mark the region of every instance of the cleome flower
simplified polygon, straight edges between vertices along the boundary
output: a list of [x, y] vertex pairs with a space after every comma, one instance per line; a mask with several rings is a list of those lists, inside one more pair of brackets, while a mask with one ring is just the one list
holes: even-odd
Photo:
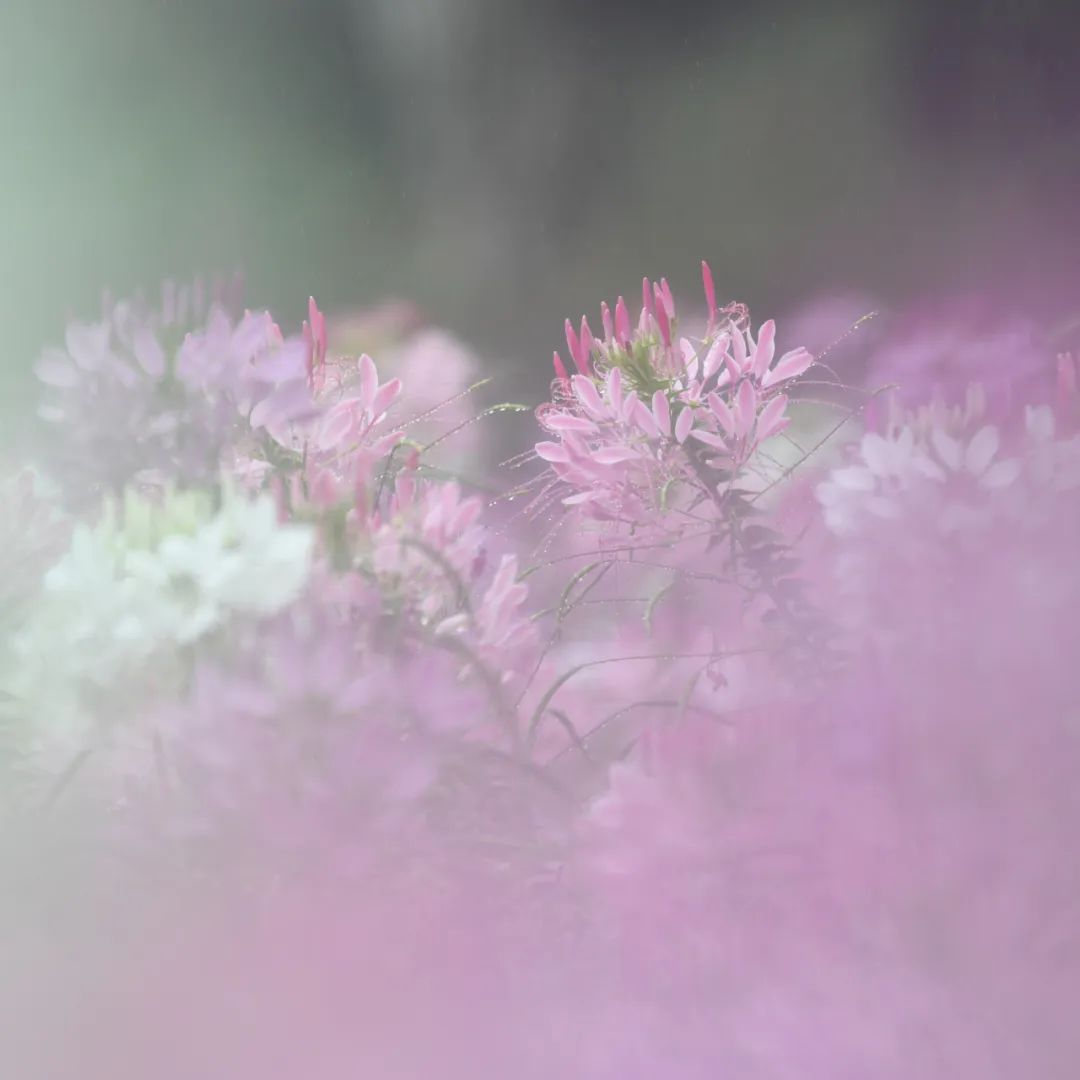
[[[877, 518], [895, 519], [919, 513], [947, 532], [977, 524], [988, 513], [1031, 516], [1030, 495], [1058, 484], [1068, 485], [1068, 477], [1076, 474], [1076, 440], [1055, 440], [1055, 421], [1051, 408], [1027, 406], [1025, 428], [1017, 431], [984, 421], [985, 398], [977, 385], [968, 388], [965, 408], [947, 408], [941, 399], [912, 412], [895, 408], [885, 433], [866, 432], [852, 452], [848, 463], [833, 470], [815, 491], [824, 509], [826, 525], [835, 533], [851, 533]], [[1003, 441], [1007, 439], [1010, 450], [1003, 453]]]
[[121, 504], [112, 504], [97, 525], [81, 524], [74, 529], [69, 549], [44, 576], [41, 598], [12, 639], [13, 667], [5, 687], [30, 721], [50, 763], [66, 764], [52, 755], [54, 750], [71, 757], [93, 737], [94, 702], [118, 690], [122, 682], [169, 682], [168, 672], [175, 672], [178, 654], [237, 617], [262, 618], [282, 610], [300, 595], [310, 575], [315, 533], [309, 526], [279, 523], [273, 502], [267, 495], [250, 502], [227, 489], [219, 509], [204, 492], [174, 492], [158, 503], [128, 491]]
[[69, 324], [63, 349], [47, 349], [35, 367], [46, 392], [39, 413], [54, 429], [45, 446], [45, 460], [69, 495], [83, 497], [102, 488], [117, 492], [129, 481], [148, 477], [186, 484], [211, 482], [217, 478], [225, 449], [264, 428], [275, 430], [312, 412], [313, 403], [305, 371], [306, 346], [301, 338], [285, 339], [268, 312], [248, 312], [236, 321], [221, 300], [204, 309], [191, 291], [166, 284], [157, 310], [140, 300], [125, 300], [110, 307], [100, 322]]
[[535, 453], [552, 468], [564, 506], [577, 507], [590, 518], [639, 527], [659, 515], [678, 528], [668, 511], [683, 512], [705, 500], [715, 501], [730, 484], [735, 474], [749, 465], [762, 444], [788, 427], [786, 387], [814, 362], [810, 353], [796, 348], [776, 358], [774, 322], [766, 321], [754, 337], [741, 304], [718, 310], [710, 269], [703, 263], [703, 278], [709, 313], [705, 338], [697, 343], [678, 335], [675, 305], [668, 282], [643, 283], [643, 303], [636, 327], [632, 327], [624, 299], [617, 300], [614, 314], [602, 306], [603, 338], [595, 338], [585, 318], [578, 333], [567, 320], [566, 341], [576, 371], [572, 376], [556, 353], [552, 401], [539, 411], [539, 422], [553, 438], [536, 444]]
[[234, 468], [258, 486], [276, 469], [291, 476], [290, 500], [293, 505], [308, 503], [323, 507], [354, 499], [357, 488], [369, 481], [373, 465], [401, 442], [405, 434], [388, 426], [388, 414], [402, 392], [402, 381], [396, 377], [382, 382], [371, 356], [329, 358], [324, 316], [312, 298], [301, 340], [275, 372], [287, 378], [251, 409], [250, 422], [254, 429], [264, 429], [274, 446], [252, 446], [250, 455], [237, 461]]

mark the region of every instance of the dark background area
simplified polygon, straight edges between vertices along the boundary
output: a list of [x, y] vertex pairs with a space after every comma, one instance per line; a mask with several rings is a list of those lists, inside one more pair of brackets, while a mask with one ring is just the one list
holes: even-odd
[[298, 323], [309, 291], [333, 311], [404, 295], [483, 350], [523, 393], [542, 389], [563, 319], [660, 273], [696, 295], [697, 261], [709, 258], [723, 293], [777, 313], [801, 300], [851, 289], [897, 306], [977, 288], [1041, 317], [1080, 301], [1080, 4], [983, 0], [785, 3], [595, 0], [0, 0], [0, 316], [4, 331], [0, 383], [9, 417], [26, 409], [30, 364], [70, 314], [93, 315], [105, 286], [119, 295], [173, 276], [243, 269], [250, 303], [271, 305], [286, 323]]

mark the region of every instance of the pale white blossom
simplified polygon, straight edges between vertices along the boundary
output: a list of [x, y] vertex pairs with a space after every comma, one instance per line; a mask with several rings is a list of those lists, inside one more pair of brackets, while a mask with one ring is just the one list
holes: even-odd
[[129, 496], [122, 511], [107, 514], [96, 527], [80, 526], [74, 532], [69, 549], [44, 577], [42, 596], [13, 642], [15, 669], [9, 682], [23, 712], [39, 734], [42, 748], [57, 747], [69, 756], [80, 751], [92, 732], [90, 700], [123, 685], [126, 693], [143, 681], [152, 681], [175, 667], [176, 651], [195, 642], [237, 615], [268, 616], [284, 608], [299, 595], [310, 575], [315, 534], [309, 526], [279, 523], [270, 497], [248, 501], [227, 490], [222, 506], [214, 511], [207, 500], [185, 495], [168, 496], [160, 507]]

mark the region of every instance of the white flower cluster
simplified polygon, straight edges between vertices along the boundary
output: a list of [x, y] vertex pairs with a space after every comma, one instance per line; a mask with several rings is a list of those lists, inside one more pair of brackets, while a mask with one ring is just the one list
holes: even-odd
[[214, 631], [234, 615], [266, 616], [280, 610], [296, 598], [309, 578], [315, 535], [309, 526], [279, 523], [270, 497], [249, 501], [227, 491], [222, 506], [215, 511], [204, 496], [172, 494], [156, 507], [134, 497], [93, 528], [82, 526], [75, 530], [70, 548], [44, 578], [43, 595], [28, 623], [15, 636], [11, 687], [24, 712], [39, 732], [54, 732], [65, 747], [80, 746], [87, 736], [87, 697], [130, 676], [133, 683], [157, 677], [154, 661], [165, 657], [164, 671], [179, 649]]
[[816, 491], [829, 529], [839, 536], [856, 532], [875, 519], [895, 520], [917, 511], [934, 519], [941, 532], [951, 533], [983, 521], [987, 513], [1010, 514], [1022, 520], [1036, 511], [1031, 500], [1080, 487], [1080, 437], [1057, 438], [1053, 411], [1047, 406], [1026, 408], [1025, 429], [1008, 456], [1002, 455], [1002, 433], [992, 424], [973, 425], [971, 416], [953, 417], [928, 409], [883, 434], [864, 433], [851, 463], [833, 470]]

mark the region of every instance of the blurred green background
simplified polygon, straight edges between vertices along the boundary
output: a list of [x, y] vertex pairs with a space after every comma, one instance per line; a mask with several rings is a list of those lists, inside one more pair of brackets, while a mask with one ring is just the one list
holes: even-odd
[[119, 295], [172, 276], [243, 270], [250, 304], [271, 305], [285, 323], [298, 323], [309, 292], [332, 311], [403, 295], [475, 344], [526, 394], [544, 387], [564, 315], [596, 310], [601, 298], [636, 289], [641, 276], [667, 274], [676, 288], [695, 289], [699, 258], [711, 259], [721, 291], [771, 311], [846, 287], [898, 304], [964, 287], [991, 287], [1008, 303], [1037, 307], [1079, 293], [1080, 55], [1076, 4], [1039, 2], [742, 3], [612, 0], [0, 0], [0, 316], [4, 330], [0, 388], [7, 420], [26, 414], [32, 391], [29, 365], [71, 314], [94, 315], [103, 287]]

